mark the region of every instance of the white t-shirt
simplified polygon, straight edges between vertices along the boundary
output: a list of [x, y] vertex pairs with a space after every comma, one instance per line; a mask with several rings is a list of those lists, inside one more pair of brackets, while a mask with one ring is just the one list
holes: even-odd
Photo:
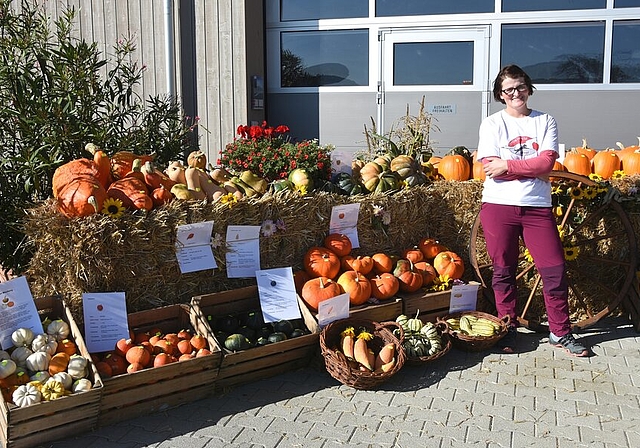
[[[557, 126], [554, 118], [548, 114], [533, 110], [529, 116], [517, 118], [511, 116], [503, 110], [483, 119], [479, 131], [479, 140], [477, 152], [477, 159], [496, 156], [504, 160], [521, 160], [536, 157], [540, 151], [551, 150], [558, 152]], [[482, 201], [495, 204], [524, 206], [551, 207], [551, 182], [537, 178], [526, 178], [515, 180], [496, 180], [486, 177], [483, 188]]]

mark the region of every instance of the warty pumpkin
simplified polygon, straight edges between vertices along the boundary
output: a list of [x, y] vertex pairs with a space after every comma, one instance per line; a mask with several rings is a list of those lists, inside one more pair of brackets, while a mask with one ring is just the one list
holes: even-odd
[[54, 198], [58, 197], [62, 189], [71, 182], [81, 178], [98, 181], [99, 174], [98, 169], [93, 161], [85, 158], [80, 158], [68, 162], [58, 167], [54, 172], [52, 180], [52, 189]]
[[121, 201], [124, 207], [133, 210], [139, 209], [150, 210], [153, 208], [153, 202], [148, 193], [147, 185], [141, 180], [134, 177], [125, 177], [113, 182], [107, 190], [107, 196]]
[[57, 198], [57, 208], [66, 218], [85, 217], [101, 211], [103, 203], [107, 197], [107, 193], [103, 186], [94, 178], [80, 177], [66, 184], [59, 192]]

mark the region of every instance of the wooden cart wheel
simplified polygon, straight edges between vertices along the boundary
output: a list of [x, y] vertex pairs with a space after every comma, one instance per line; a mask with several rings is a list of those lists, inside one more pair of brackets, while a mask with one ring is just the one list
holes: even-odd
[[[555, 171], [551, 174], [553, 182], [553, 203], [565, 251], [569, 289], [569, 304], [573, 329], [584, 328], [592, 325], [618, 307], [627, 294], [636, 276], [637, 264], [636, 238], [630, 220], [619, 203], [610, 199], [609, 189], [586, 177], [572, 173]], [[521, 239], [519, 263], [517, 272], [518, 300], [518, 319], [520, 324], [536, 331], [549, 331], [546, 323], [541, 279]], [[490, 302], [495, 303], [491, 287], [492, 265], [487, 253], [479, 215], [472, 228], [470, 243], [470, 260], [477, 278], [483, 285], [485, 296]]]

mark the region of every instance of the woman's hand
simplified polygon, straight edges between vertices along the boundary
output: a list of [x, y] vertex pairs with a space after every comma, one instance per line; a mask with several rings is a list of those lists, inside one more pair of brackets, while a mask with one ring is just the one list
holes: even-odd
[[506, 160], [503, 160], [499, 158], [492, 158], [483, 161], [484, 171], [488, 177], [493, 178], [501, 175], [507, 173], [508, 169], [508, 165]]

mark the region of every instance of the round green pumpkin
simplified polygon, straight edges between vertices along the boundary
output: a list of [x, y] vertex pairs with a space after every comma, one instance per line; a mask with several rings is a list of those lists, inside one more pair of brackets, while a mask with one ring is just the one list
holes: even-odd
[[245, 350], [251, 347], [251, 343], [244, 335], [239, 333], [235, 333], [227, 337], [224, 343], [226, 349], [235, 352]]

